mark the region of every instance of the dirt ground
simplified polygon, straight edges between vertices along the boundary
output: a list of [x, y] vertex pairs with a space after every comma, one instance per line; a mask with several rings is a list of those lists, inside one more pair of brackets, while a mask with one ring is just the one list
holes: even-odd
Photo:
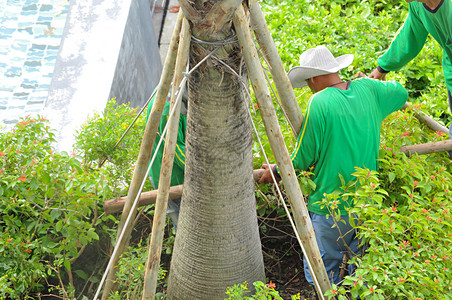
[[[283, 299], [291, 299], [292, 295], [300, 294], [300, 299], [315, 300], [315, 295], [314, 288], [305, 280], [303, 266], [303, 258], [301, 249], [295, 236], [288, 220], [283, 220], [279, 218], [266, 216], [258, 218], [259, 222], [261, 240], [266, 276], [268, 280], [275, 284], [275, 288]], [[162, 254], [161, 260], [164, 269], [169, 270], [171, 255]], [[158, 289], [165, 293], [167, 288]]]
[[[275, 288], [283, 299], [291, 299], [291, 296], [299, 293], [301, 297], [300, 299], [315, 300], [315, 294], [314, 289], [305, 279], [304, 275], [302, 251], [298, 242], [288, 221], [280, 220], [276, 218], [272, 219], [268, 218], [259, 218], [261, 233], [261, 237], [266, 274], [266, 277], [275, 284]], [[265, 233], [261, 230], [266, 227]]]

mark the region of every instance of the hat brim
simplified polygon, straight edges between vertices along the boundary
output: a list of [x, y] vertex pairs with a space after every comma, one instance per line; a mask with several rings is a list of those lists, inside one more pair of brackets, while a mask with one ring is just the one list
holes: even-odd
[[346, 54], [335, 58], [338, 64], [339, 65], [335, 67], [330, 69], [321, 69], [308, 67], [298, 66], [294, 67], [288, 72], [288, 76], [293, 88], [301, 88], [307, 86], [306, 80], [313, 77], [319, 76], [338, 72], [340, 70], [347, 67], [352, 63], [354, 58], [353, 54]]

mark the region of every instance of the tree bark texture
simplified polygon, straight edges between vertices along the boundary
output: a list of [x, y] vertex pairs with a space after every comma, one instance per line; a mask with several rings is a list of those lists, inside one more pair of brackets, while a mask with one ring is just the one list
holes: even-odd
[[[210, 58], [195, 71], [189, 79], [189, 98], [187, 118], [186, 157], [185, 179], [177, 232], [171, 264], [168, 287], [168, 299], [224, 299], [226, 288], [245, 281], [249, 283], [265, 280], [265, 275], [255, 207], [252, 146], [252, 122], [247, 111], [249, 106], [238, 78], [216, 60]], [[207, 31], [201, 24], [210, 24], [210, 19], [203, 22], [192, 22], [192, 34], [200, 39], [212, 41], [224, 39], [232, 34], [231, 21], [226, 21], [220, 31], [216, 32]], [[241, 59], [240, 46], [237, 43], [220, 48], [215, 54], [239, 74], [244, 74], [245, 70]], [[210, 52], [215, 46], [192, 43], [190, 65], [194, 65]], [[194, 7], [200, 14], [219, 15], [210, 11], [210, 7], [220, 7], [211, 2], [195, 1]]]

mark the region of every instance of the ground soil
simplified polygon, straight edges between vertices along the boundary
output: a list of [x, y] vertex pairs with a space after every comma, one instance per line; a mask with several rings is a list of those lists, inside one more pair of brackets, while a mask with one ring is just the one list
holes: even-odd
[[[314, 288], [305, 280], [303, 265], [303, 257], [301, 249], [295, 236], [288, 220], [284, 217], [278, 217], [275, 212], [269, 216], [259, 217], [258, 218], [262, 247], [266, 276], [267, 280], [275, 284], [275, 288], [283, 299], [290, 299], [294, 295], [300, 294], [300, 299], [312, 300], [316, 300]], [[163, 250], [161, 261], [164, 270], [170, 270], [170, 265], [171, 255], [165, 254]], [[140, 220], [138, 227], [141, 227], [140, 234], [144, 237], [143, 233], [149, 230], [149, 220]], [[159, 287], [160, 292], [166, 293], [166, 287]], [[169, 226], [166, 230], [172, 230]]]
[[275, 288], [283, 299], [291, 299], [292, 295], [300, 294], [300, 299], [312, 300], [316, 299], [314, 289], [305, 279], [303, 265], [303, 257], [301, 249], [290, 225], [288, 220], [275, 217], [271, 218], [267, 217], [263, 218], [259, 218], [261, 234], [261, 239], [266, 273], [266, 277], [276, 286]]

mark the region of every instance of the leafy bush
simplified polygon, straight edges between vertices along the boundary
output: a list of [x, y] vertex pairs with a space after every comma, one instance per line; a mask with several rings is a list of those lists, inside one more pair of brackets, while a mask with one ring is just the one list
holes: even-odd
[[99, 238], [93, 227], [98, 217], [97, 207], [98, 193], [102, 191], [102, 184], [96, 173], [86, 174], [76, 156], [65, 153], [55, 153], [51, 146], [54, 141], [53, 134], [44, 118], [33, 119], [26, 117], [10, 131], [0, 136], [0, 203], [1, 217], [0, 221], [1, 233], [0, 282], [0, 296], [16, 299], [24, 299], [41, 290], [49, 277], [57, 277], [60, 284], [59, 290], [64, 296], [71, 292], [62, 286], [63, 267], [71, 276], [71, 266], [87, 244]]
[[[119, 285], [115, 294], [107, 298], [111, 300], [132, 299], [138, 299], [141, 297], [144, 285], [144, 275], [145, 265], [148, 255], [147, 243], [141, 243], [141, 241], [136, 245], [130, 246], [126, 252], [124, 252], [118, 264], [118, 269], [116, 274]], [[165, 285], [166, 287], [167, 271], [160, 267], [158, 277], [160, 285], [160, 289]], [[164, 294], [160, 292], [156, 294], [156, 298], [160, 299], [164, 298]]]
[[[451, 291], [450, 268], [451, 243], [450, 228], [452, 224], [449, 213], [452, 208], [451, 179], [452, 166], [445, 153], [408, 157], [399, 152], [400, 146], [444, 140], [448, 136], [440, 132], [433, 132], [414, 118], [414, 111], [420, 110], [431, 116], [442, 125], [449, 126], [452, 119], [448, 107], [445, 82], [441, 64], [442, 50], [432, 38], [428, 38], [426, 45], [418, 56], [398, 72], [390, 72], [387, 78], [397, 80], [407, 88], [413, 108], [395, 113], [386, 119], [382, 127], [379, 173], [357, 170], [357, 182], [344, 184], [343, 190], [327, 196], [325, 204], [336, 201], [345, 195], [346, 201], [355, 201], [357, 207], [349, 212], [357, 217], [356, 225], [362, 242], [364, 255], [356, 257], [353, 261], [359, 267], [355, 276], [348, 276], [342, 287], [334, 287], [328, 294], [343, 299], [347, 296], [355, 300], [359, 294], [362, 299], [441, 299], [450, 298]], [[407, 2], [379, 1], [357, 1], [337, 0], [328, 2], [316, 1], [278, 1], [266, 0], [262, 4], [266, 19], [286, 70], [298, 64], [298, 57], [303, 51], [324, 43], [336, 56], [348, 53], [354, 54], [355, 59], [352, 65], [341, 71], [341, 76], [349, 81], [358, 70], [368, 74], [375, 68], [378, 57], [384, 53], [407, 16]], [[304, 90], [294, 90], [303, 111], [311, 93]], [[294, 136], [282, 127], [289, 152], [293, 149]], [[260, 166], [261, 160], [260, 156], [255, 166]], [[255, 123], [259, 123], [259, 119], [255, 117]], [[283, 118], [279, 110], [278, 117]], [[265, 150], [270, 153], [269, 147]]]
[[[245, 295], [250, 293], [247, 282], [245, 282], [242, 284], [237, 284], [232, 287], [229, 287], [225, 293], [229, 296], [226, 300], [253, 300], [251, 299], [264, 300], [271, 299], [278, 300], [282, 300], [278, 292], [274, 289], [276, 285], [271, 282], [265, 285], [262, 281], [258, 281], [253, 283], [255, 290], [255, 294], [250, 296]], [[294, 300], [300, 299], [300, 295], [295, 295], [290, 298]]]
[[[27, 299], [42, 293], [66, 297], [93, 293], [93, 285], [99, 281], [103, 271], [102, 263], [108, 258], [108, 253], [102, 253], [97, 248], [111, 249], [110, 244], [114, 243], [116, 231], [114, 225], [117, 221], [115, 217], [102, 215], [101, 201], [123, 195], [132, 175], [133, 165], [139, 150], [137, 141], [141, 141], [143, 118], [138, 118], [138, 123], [119, 147], [115, 151], [111, 150], [127, 126], [136, 115], [136, 111], [125, 105], [117, 107], [114, 101], [110, 101], [103, 115], [97, 114], [86, 123], [78, 133], [77, 146], [73, 153], [57, 152], [53, 149], [54, 135], [44, 118], [35, 119], [27, 117], [10, 130], [0, 134], [0, 207], [1, 211], [0, 226], [0, 298], [19, 299]], [[105, 156], [108, 160], [102, 168], [98, 169], [99, 163]], [[86, 290], [87, 283], [91, 284], [91, 290]]]

